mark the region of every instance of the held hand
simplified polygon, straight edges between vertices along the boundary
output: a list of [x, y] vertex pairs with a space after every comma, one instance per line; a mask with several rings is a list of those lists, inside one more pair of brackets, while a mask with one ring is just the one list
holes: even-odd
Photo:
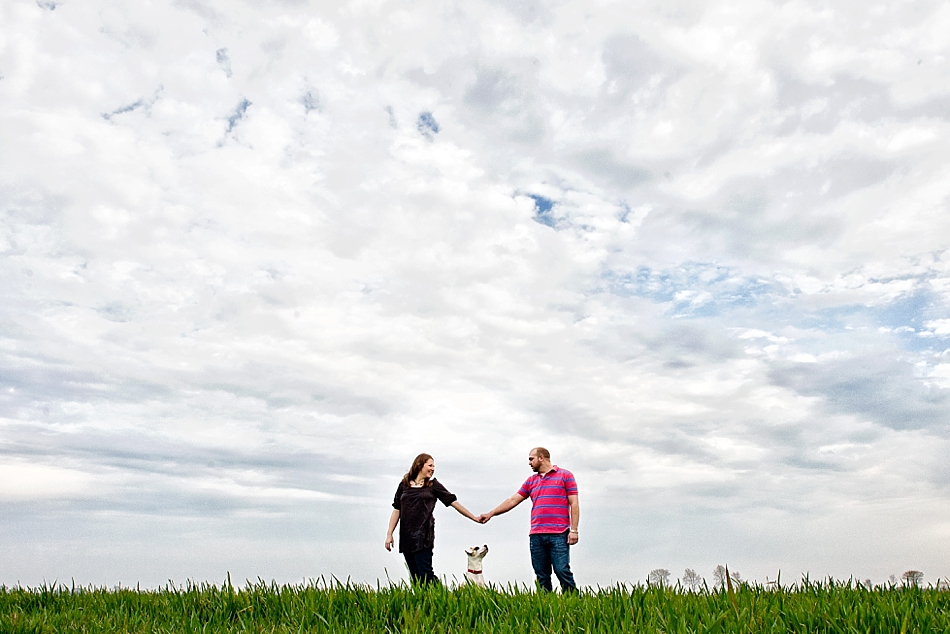
[[477, 519], [478, 522], [482, 524], [486, 524], [491, 518], [491, 514], [487, 513], [482, 513]]
[[394, 544], [394, 540], [392, 535], [388, 535], [386, 540], [385, 543], [385, 547], [387, 551], [391, 551], [393, 544]]
[[567, 541], [568, 545], [574, 545], [578, 543], [579, 536], [578, 533], [570, 532], [568, 535]]

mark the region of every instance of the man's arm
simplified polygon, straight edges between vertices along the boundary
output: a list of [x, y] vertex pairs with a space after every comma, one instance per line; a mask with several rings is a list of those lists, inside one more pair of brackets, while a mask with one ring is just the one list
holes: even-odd
[[568, 535], [568, 545], [575, 545], [578, 541], [579, 535], [578, 531], [580, 511], [579, 502], [579, 497], [576, 495], [568, 495], [569, 508], [570, 514], [570, 531]]
[[478, 521], [481, 523], [485, 523], [490, 520], [492, 516], [503, 514], [520, 504], [526, 498], [516, 493], [504, 501], [491, 511], [480, 516]]

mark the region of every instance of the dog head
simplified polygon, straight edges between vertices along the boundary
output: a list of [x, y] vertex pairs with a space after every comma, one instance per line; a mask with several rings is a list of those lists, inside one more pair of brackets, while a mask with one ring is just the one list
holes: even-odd
[[470, 548], [465, 550], [466, 555], [470, 558], [477, 560], [483, 559], [487, 554], [489, 549], [487, 545], [483, 545], [481, 546], [474, 546]]

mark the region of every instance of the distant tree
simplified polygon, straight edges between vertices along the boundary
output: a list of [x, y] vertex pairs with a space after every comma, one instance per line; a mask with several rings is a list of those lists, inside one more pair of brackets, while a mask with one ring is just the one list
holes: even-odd
[[938, 580], [936, 585], [937, 589], [945, 591], [950, 590], [950, 582], [947, 578]]
[[868, 590], [873, 589], [873, 584], [870, 578], [868, 578], [864, 580], [863, 584]]
[[918, 586], [921, 582], [923, 580], [924, 574], [923, 572], [916, 570], [909, 570], [904, 572], [901, 576], [903, 580], [905, 585], [910, 586]]
[[897, 578], [896, 576], [892, 574], [893, 575], [889, 575], [889, 581], [891, 585], [897, 585]]
[[730, 578], [731, 578], [733, 584], [739, 584], [743, 583], [740, 573], [736, 571], [732, 571], [730, 574]]
[[647, 580], [649, 585], [654, 586], [667, 586], [669, 583], [670, 572], [666, 569], [655, 569], [650, 572]]
[[703, 578], [694, 570], [686, 567], [682, 580], [683, 586], [693, 592], [695, 592], [699, 590], [702, 584]]
[[726, 584], [726, 568], [722, 565], [717, 565], [713, 571], [714, 589], [722, 589]]

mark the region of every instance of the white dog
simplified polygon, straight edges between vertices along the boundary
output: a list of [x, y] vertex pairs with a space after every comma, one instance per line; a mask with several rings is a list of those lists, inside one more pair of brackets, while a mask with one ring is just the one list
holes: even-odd
[[475, 584], [481, 587], [487, 586], [483, 575], [482, 560], [487, 554], [489, 549], [486, 544], [482, 546], [474, 546], [465, 550], [468, 560], [467, 571], [465, 575], [466, 582]]

